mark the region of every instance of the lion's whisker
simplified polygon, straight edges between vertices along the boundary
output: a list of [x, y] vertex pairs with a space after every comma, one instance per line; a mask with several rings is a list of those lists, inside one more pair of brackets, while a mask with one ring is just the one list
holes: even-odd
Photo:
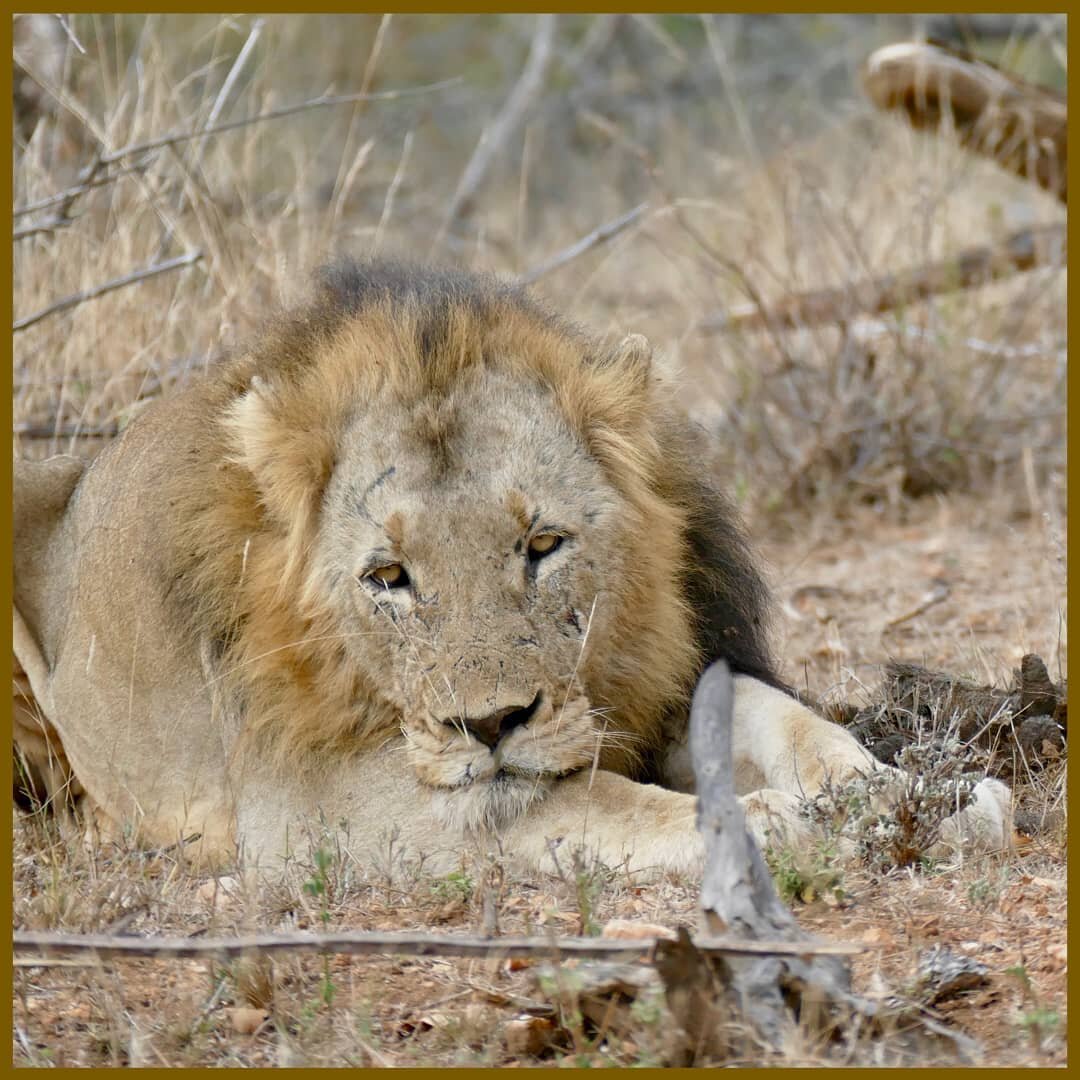
[[572, 673], [566, 689], [562, 705], [555, 723], [555, 732], [558, 732], [571, 692], [577, 679], [579, 669], [588, 641], [598, 597], [594, 595], [590, 610], [589, 616], [586, 622], [586, 627]]

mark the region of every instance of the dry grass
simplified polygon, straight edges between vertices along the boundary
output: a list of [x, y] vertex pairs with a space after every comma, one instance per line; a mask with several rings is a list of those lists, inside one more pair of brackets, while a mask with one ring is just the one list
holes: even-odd
[[[65, 297], [190, 251], [202, 253], [195, 265], [107, 293], [15, 334], [15, 452], [93, 454], [103, 442], [84, 433], [120, 429], [147, 402], [176, 391], [274, 305], [302, 290], [307, 272], [330, 254], [383, 248], [520, 274], [644, 200], [649, 210], [617, 236], [541, 279], [536, 288], [570, 315], [603, 329], [643, 331], [680, 365], [686, 402], [717, 437], [714, 465], [768, 545], [785, 619], [786, 675], [821, 692], [852, 698], [890, 654], [1002, 683], [1024, 650], [1040, 652], [1057, 678], [1064, 665], [1065, 270], [1052, 267], [873, 320], [783, 333], [702, 334], [700, 321], [734, 305], [912, 266], [1065, 214], [1049, 197], [932, 137], [914, 135], [859, 100], [851, 75], [863, 54], [898, 31], [888, 19], [561, 18], [544, 87], [439, 249], [433, 249], [459, 178], [525, 62], [535, 24], [530, 17], [329, 17], [78, 16], [55, 71], [27, 52], [26, 64], [58, 91], [16, 139], [15, 205], [25, 206], [71, 186], [96, 154], [334, 93], [382, 92], [459, 78], [445, 90], [321, 108], [128, 157], [70, 205], [70, 221], [15, 243], [14, 310], [18, 320]], [[529, 971], [447, 960], [284, 962], [271, 973], [133, 960], [91, 969], [17, 968], [13, 1053], [21, 1064], [507, 1064], [501, 1022], [539, 992]], [[383, 866], [357, 866], [334, 851], [325, 868], [300, 865], [278, 889], [217, 903], [177, 854], [84, 849], [71, 826], [33, 816], [15, 820], [15, 924], [26, 928], [206, 933], [252, 925], [356, 928], [477, 927], [494, 903], [502, 930], [590, 928], [618, 914], [672, 925], [693, 918], [693, 882], [641, 888], [612, 868], [573, 867], [560, 880], [524, 881], [507, 872], [493, 900], [491, 867], [466, 861], [459, 876], [434, 881], [389, 842]], [[1053, 1063], [1064, 1059], [1064, 973], [1053, 952], [1064, 940], [1064, 770], [1048, 771], [1028, 784], [1023, 798], [1057, 809], [1056, 825], [1014, 859], [927, 877], [846, 876], [851, 918], [808, 906], [807, 923], [839, 938], [880, 931], [879, 973], [895, 987], [914, 971], [914, 945], [979, 938], [987, 921], [1000, 929], [999, 973], [996, 1001], [954, 1017], [985, 1037], [992, 1062]], [[663, 1009], [643, 1004], [632, 1034], [602, 1041], [582, 1027], [546, 1061], [645, 1064], [664, 1061]], [[948, 578], [951, 598], [918, 619], [888, 624], [917, 601], [928, 580]], [[225, 1009], [273, 1001], [270, 1019], [256, 1035], [236, 1034]], [[946, 930], [930, 933], [919, 919], [937, 903]], [[17, 218], [17, 228], [55, 215], [56, 206]], [[792, 1044], [792, 1061], [813, 1060], [814, 1048]], [[1039, 54], [1044, 67], [1063, 43], [1049, 41]], [[1047, 946], [1036, 960], [1019, 939]]]

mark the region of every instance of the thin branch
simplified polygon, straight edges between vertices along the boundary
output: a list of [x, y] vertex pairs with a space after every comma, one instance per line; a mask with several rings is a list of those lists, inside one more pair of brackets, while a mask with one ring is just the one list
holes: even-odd
[[404, 89], [342, 95], [326, 95], [299, 103], [192, 131], [176, 132], [126, 146], [101, 155], [84, 173], [91, 173], [92, 179], [81, 178], [73, 187], [15, 209], [13, 215], [18, 217], [64, 203], [92, 188], [111, 182], [115, 177], [96, 179], [96, 173], [103, 167], [110, 166], [126, 158], [266, 121], [275, 120], [311, 110], [364, 101], [387, 101], [434, 92], [456, 85], [463, 80], [458, 76], [433, 83]]
[[[92, 953], [99, 957], [161, 957], [182, 958], [212, 955], [229, 957], [281, 953], [487, 957], [492, 956], [568, 956], [598, 958], [627, 958], [650, 955], [658, 940], [654, 939], [630, 940], [625, 939], [512, 937], [490, 938], [416, 933], [352, 932], [333, 934], [264, 934], [227, 938], [139, 938], [118, 936], [17, 930], [13, 932], [13, 950], [16, 955], [35, 953], [49, 957]], [[700, 937], [696, 942], [700, 949], [720, 953], [767, 955], [796, 955], [813, 954], [848, 955], [862, 951], [861, 947], [829, 943], [801, 943], [728, 940], [720, 937]]]
[[86, 55], [86, 50], [72, 30], [68, 18], [65, 14], [54, 14], [57, 20], [67, 38], [80, 54]]
[[110, 184], [131, 173], [145, 168], [152, 159], [148, 159], [103, 177], [99, 177], [89, 182], [80, 182], [69, 188], [15, 208], [12, 212], [13, 219], [41, 211], [63, 203], [92, 189]]
[[462, 77], [456, 76], [437, 82], [403, 89], [341, 95], [327, 95], [198, 130], [173, 133], [128, 146], [103, 155], [102, 162], [107, 166], [132, 155], [218, 134], [262, 122], [279, 119], [307, 111], [363, 101], [388, 101], [435, 92], [456, 85], [462, 81]]
[[21, 422], [13, 425], [13, 434], [22, 438], [34, 440], [42, 439], [99, 438], [113, 438], [119, 433], [119, 425], [115, 420], [92, 428], [84, 425], [71, 425], [55, 426], [31, 422]]
[[1066, 228], [1064, 224], [1041, 226], [1020, 230], [996, 245], [983, 245], [967, 249], [947, 259], [921, 267], [839, 287], [788, 295], [769, 308], [760, 300], [705, 317], [696, 325], [699, 331], [707, 334], [766, 328], [771, 331], [846, 321], [862, 313], [879, 314], [927, 299], [936, 294], [972, 288], [1042, 266], [1064, 264]]
[[552, 55], [556, 24], [556, 15], [538, 15], [529, 55], [521, 75], [491, 126], [477, 145], [463, 173], [434, 242], [433, 249], [440, 246], [449, 230], [474, 197], [495, 158], [517, 129], [542, 89]]
[[227, 102], [262, 33], [265, 26], [265, 17], [257, 17], [253, 21], [249, 34], [238, 54], [213, 104], [206, 124], [206, 128], [212, 128], [217, 124]]
[[608, 241], [623, 231], [641, 217], [649, 208], [649, 204], [644, 202], [621, 216], [598, 227], [574, 243], [522, 275], [520, 280], [525, 284], [530, 284], [567, 264], [591, 249]]
[[919, 616], [933, 606], [944, 601], [949, 597], [951, 590], [949, 583], [945, 580], [940, 578], [934, 578], [931, 589], [926, 592], [913, 608], [894, 618], [887, 620], [885, 624], [885, 629], [894, 628]]
[[196, 250], [157, 264], [135, 271], [123, 276], [63, 298], [34, 314], [16, 321], [13, 326], [13, 332], [21, 331], [49, 317], [115, 290], [135, 284], [161, 274], [192, 265], [203, 257], [201, 251]]
[[[1064, 342], [1042, 344], [1037, 342], [1018, 345], [989, 341], [969, 336], [957, 339], [957, 344], [970, 351], [990, 357], [1011, 361], [1053, 356], [1060, 364], [1067, 360], [1067, 348]], [[850, 324], [849, 329], [854, 338], [862, 342], [899, 333], [913, 341], [937, 342], [938, 337], [933, 331], [909, 324], [893, 325], [876, 318], [859, 318]]]
[[[207, 126], [200, 130], [172, 133], [106, 153], [100, 136], [87, 117], [75, 113], [100, 148], [94, 159], [82, 172], [77, 183], [71, 188], [15, 210], [15, 217], [60, 204], [60, 208], [51, 219], [15, 231], [13, 241], [64, 227], [71, 223], [70, 210], [76, 198], [92, 188], [111, 182], [114, 177], [99, 179], [98, 174], [101, 170], [126, 158], [266, 121], [278, 119], [314, 109], [359, 102], [392, 100], [437, 91], [460, 83], [460, 76], [438, 82], [405, 89], [343, 95], [328, 95], [236, 120]], [[45, 90], [66, 106], [66, 101], [60, 91], [38, 80]]]
[[414, 133], [411, 128], [404, 136], [401, 154], [395, 173], [387, 190], [381, 215], [376, 230], [371, 249], [376, 252], [380, 250], [383, 236], [391, 215], [398, 190], [403, 180], [411, 152]]

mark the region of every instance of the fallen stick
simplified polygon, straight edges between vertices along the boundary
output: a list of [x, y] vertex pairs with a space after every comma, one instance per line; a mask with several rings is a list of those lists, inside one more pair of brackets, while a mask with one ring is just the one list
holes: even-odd
[[201, 251], [195, 250], [157, 264], [135, 271], [123, 276], [63, 298], [30, 316], [14, 321], [13, 332], [21, 331], [47, 318], [105, 294], [171, 271], [192, 265], [203, 257]]
[[[13, 931], [13, 949], [17, 957], [32, 953], [47, 957], [93, 954], [102, 958], [136, 957], [157, 958], [182, 958], [212, 955], [235, 957], [256, 954], [291, 953], [364, 955], [552, 957], [627, 958], [650, 956], [658, 941], [654, 938], [637, 940], [593, 938], [475, 937], [413, 933], [358, 932], [311, 934], [265, 934], [221, 939], [185, 938], [143, 938], [30, 931]], [[785, 956], [822, 955], [845, 955], [861, 951], [859, 947], [828, 943], [748, 941], [705, 936], [695, 939], [698, 947], [708, 953], [740, 955], [771, 955], [774, 950]]]
[[1032, 181], [1067, 203], [1067, 104], [1064, 97], [1051, 90], [1031, 84], [961, 50], [929, 42], [905, 42], [882, 47], [869, 56], [860, 75], [865, 93], [878, 108], [904, 111], [913, 127], [923, 129], [950, 126], [962, 147], [993, 160], [1003, 169]]
[[1055, 224], [1032, 227], [1017, 231], [998, 244], [968, 248], [947, 259], [921, 267], [843, 286], [788, 295], [770, 307], [755, 303], [738, 305], [728, 311], [707, 316], [697, 324], [697, 331], [707, 334], [724, 333], [735, 330], [788, 329], [849, 321], [858, 315], [879, 314], [927, 299], [937, 294], [976, 287], [1045, 265], [1065, 265], [1066, 225]]

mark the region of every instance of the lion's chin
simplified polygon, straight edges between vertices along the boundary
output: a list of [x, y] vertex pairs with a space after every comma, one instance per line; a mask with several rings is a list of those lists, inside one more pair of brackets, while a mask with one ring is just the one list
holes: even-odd
[[452, 788], [439, 788], [434, 791], [432, 799], [432, 810], [442, 825], [455, 830], [478, 833], [495, 831], [507, 827], [535, 802], [546, 797], [556, 777], [543, 775], [528, 776], [500, 769], [490, 777]]

